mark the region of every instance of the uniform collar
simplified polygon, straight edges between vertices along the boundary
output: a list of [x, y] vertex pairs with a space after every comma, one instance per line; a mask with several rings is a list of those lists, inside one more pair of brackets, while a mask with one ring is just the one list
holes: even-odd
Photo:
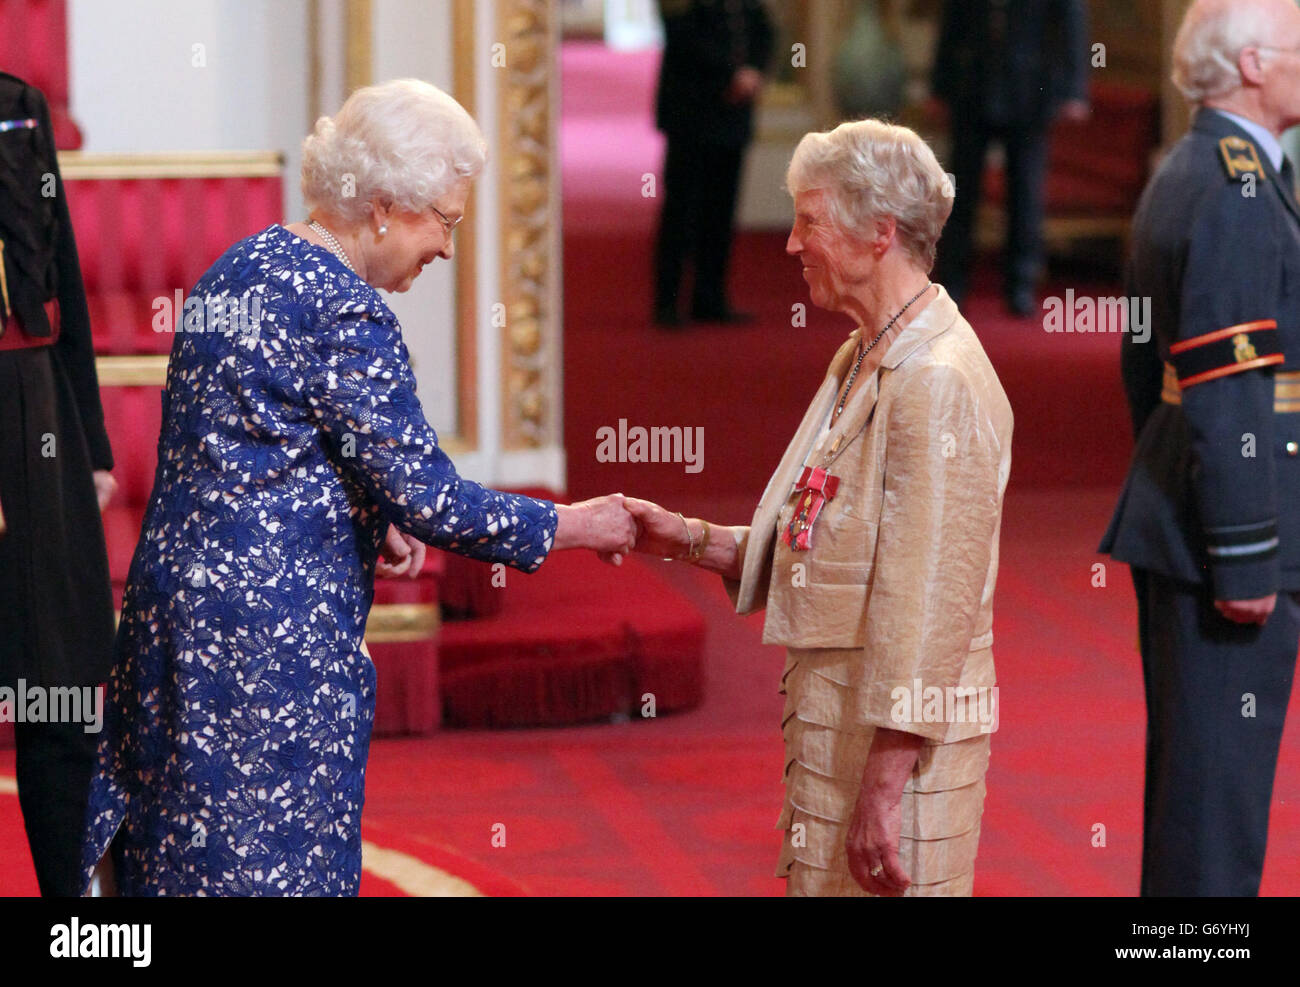
[[1241, 115], [1217, 108], [1206, 107], [1201, 111], [1219, 115], [1234, 124], [1253, 139], [1276, 172], [1280, 172], [1284, 156], [1284, 152], [1279, 140], [1273, 133], [1260, 124]]

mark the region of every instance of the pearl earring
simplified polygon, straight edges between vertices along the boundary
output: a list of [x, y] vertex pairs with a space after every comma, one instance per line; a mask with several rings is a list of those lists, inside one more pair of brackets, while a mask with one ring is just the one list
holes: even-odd
[[388, 228], [386, 224], [379, 226], [378, 233], [381, 236], [387, 233]]

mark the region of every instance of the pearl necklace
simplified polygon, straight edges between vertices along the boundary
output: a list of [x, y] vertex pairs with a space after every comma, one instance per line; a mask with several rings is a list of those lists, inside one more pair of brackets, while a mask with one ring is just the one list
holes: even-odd
[[326, 246], [352, 273], [356, 272], [346, 253], [337, 239], [327, 228], [317, 221], [313, 220], [308, 227], [324, 240]]
[[854, 366], [835, 412], [832, 420], [838, 419], [843, 410], [850, 392], [866, 355], [880, 340], [883, 336], [897, 321], [912, 304], [916, 301], [932, 286], [932, 282], [927, 282], [926, 286], [909, 300], [898, 313], [893, 316], [866, 348], [861, 351]]

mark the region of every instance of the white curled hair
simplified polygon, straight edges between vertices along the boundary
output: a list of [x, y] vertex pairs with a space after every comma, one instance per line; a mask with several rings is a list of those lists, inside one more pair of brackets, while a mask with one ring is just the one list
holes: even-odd
[[829, 221], [841, 232], [856, 239], [871, 239], [878, 219], [891, 216], [895, 220], [899, 243], [927, 274], [933, 267], [939, 238], [952, 209], [954, 188], [928, 144], [914, 130], [875, 119], [842, 123], [831, 131], [807, 133], [798, 144], [786, 173], [786, 188], [792, 196], [813, 189], [826, 190]]
[[310, 208], [318, 207], [354, 223], [365, 219], [370, 201], [377, 199], [413, 212], [423, 211], [448, 192], [459, 179], [476, 177], [484, 167], [488, 148], [475, 121], [451, 96], [429, 83], [415, 79], [400, 79], [355, 90], [334, 117], [322, 116], [303, 144], [301, 182], [304, 199]]
[[1260, 3], [1238, 1], [1234, 3], [1203, 3], [1194, 5], [1183, 19], [1174, 41], [1172, 81], [1189, 102], [1196, 103], [1228, 95], [1243, 85], [1238, 62], [1241, 51], [1248, 47], [1266, 47], [1276, 28], [1275, 12]]

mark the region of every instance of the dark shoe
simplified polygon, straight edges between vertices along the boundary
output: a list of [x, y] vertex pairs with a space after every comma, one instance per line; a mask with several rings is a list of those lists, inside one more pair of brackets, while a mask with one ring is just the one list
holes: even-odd
[[728, 308], [721, 310], [696, 311], [691, 314], [692, 321], [699, 322], [734, 325], [744, 325], [751, 324], [756, 321], [755, 314]]
[[687, 324], [674, 308], [655, 308], [652, 321], [655, 326], [662, 328], [681, 328]]
[[1015, 315], [1022, 318], [1032, 315], [1038, 309], [1034, 290], [1027, 286], [1022, 286], [1012, 289], [1007, 295], [1007, 307]]

